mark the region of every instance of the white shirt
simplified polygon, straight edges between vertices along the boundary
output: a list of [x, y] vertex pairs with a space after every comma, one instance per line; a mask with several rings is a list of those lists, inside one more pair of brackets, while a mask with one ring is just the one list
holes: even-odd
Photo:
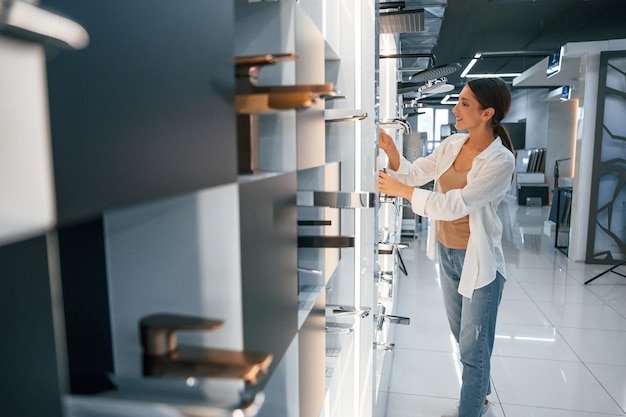
[[[515, 158], [512, 152], [503, 145], [499, 137], [474, 158], [471, 168], [467, 175], [467, 184], [464, 188], [451, 190], [445, 194], [441, 192], [437, 182], [439, 177], [451, 167], [469, 135], [463, 133], [452, 135], [444, 140], [430, 155], [416, 160], [412, 164], [402, 156], [398, 171], [389, 170], [391, 175], [411, 186], [420, 186], [434, 180], [434, 191], [414, 188], [411, 201], [412, 209], [416, 214], [436, 220], [455, 220], [469, 214], [470, 235], [458, 290], [461, 295], [471, 298], [474, 290], [487, 285], [495, 279], [497, 270], [505, 277], [505, 263], [501, 240], [502, 234], [502, 224], [496, 212], [498, 206], [510, 188], [515, 166]], [[436, 222], [432, 222], [428, 236], [427, 254], [430, 259], [437, 259]]]

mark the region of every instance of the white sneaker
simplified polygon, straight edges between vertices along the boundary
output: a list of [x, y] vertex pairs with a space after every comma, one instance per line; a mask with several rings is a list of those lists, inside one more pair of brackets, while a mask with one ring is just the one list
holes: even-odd
[[[493, 412], [493, 407], [492, 403], [488, 401], [488, 402], [484, 404], [482, 412], [482, 416], [485, 417], [496, 417], [494, 410]], [[458, 402], [457, 405], [454, 409], [451, 409], [445, 412], [440, 416], [443, 417], [458, 417]]]

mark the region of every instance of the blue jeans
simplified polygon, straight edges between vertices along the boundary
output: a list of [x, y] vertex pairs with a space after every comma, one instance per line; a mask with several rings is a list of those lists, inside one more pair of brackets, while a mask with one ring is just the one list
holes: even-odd
[[457, 292], [466, 250], [448, 248], [439, 243], [439, 250], [441, 274], [441, 283], [444, 299], [444, 304], [452, 333], [459, 345], [460, 356], [463, 367], [461, 392], [459, 406], [459, 417], [481, 417], [484, 401], [491, 391], [490, 380], [490, 360], [494, 342], [497, 313], [502, 294], [505, 278], [497, 272], [495, 280], [486, 286], [475, 290], [471, 299], [464, 297]]

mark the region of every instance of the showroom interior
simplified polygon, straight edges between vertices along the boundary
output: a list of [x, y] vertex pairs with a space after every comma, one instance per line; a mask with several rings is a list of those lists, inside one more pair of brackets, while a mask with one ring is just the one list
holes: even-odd
[[255, 416], [270, 417], [436, 417], [458, 401], [460, 363], [443, 315], [438, 265], [424, 256], [429, 220], [413, 214], [409, 201], [377, 192], [378, 171], [388, 162], [378, 147], [378, 129], [386, 130], [409, 160], [425, 156], [456, 130], [452, 109], [464, 84], [474, 77], [499, 76], [508, 83], [514, 102], [504, 122], [516, 146], [516, 176], [501, 206], [508, 274], [492, 365], [492, 402], [499, 417], [626, 416], [626, 125], [626, 11], [621, 0], [328, 0], [136, 1], [0, 0], [0, 303], [4, 384], [0, 398], [0, 415], [27, 417]]

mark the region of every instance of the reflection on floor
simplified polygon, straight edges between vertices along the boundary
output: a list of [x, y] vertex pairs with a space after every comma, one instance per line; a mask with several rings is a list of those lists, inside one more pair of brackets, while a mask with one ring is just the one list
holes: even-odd
[[[505, 250], [508, 274], [498, 318], [497, 333], [492, 361], [492, 393], [489, 398], [495, 405], [496, 415], [510, 417], [565, 417], [626, 416], [626, 279], [610, 272], [586, 286], [583, 282], [608, 268], [601, 265], [589, 265], [569, 261], [566, 256], [554, 248], [554, 238], [543, 233], [544, 222], [548, 217], [549, 207], [522, 207], [507, 198], [499, 210], [505, 226]], [[402, 254], [409, 275], [397, 277], [396, 314], [411, 317], [410, 325], [396, 327], [395, 332], [395, 346], [388, 385], [383, 395], [387, 396], [385, 416], [390, 417], [436, 417], [456, 404], [459, 394], [461, 366], [458, 360], [458, 351], [448, 329], [439, 286], [438, 266], [425, 257], [425, 231], [421, 231], [418, 236]]]

